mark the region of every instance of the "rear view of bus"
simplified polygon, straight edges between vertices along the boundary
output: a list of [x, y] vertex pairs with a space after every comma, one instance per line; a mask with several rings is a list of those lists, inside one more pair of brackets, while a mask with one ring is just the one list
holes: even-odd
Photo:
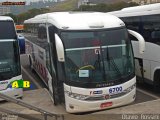
[[20, 63], [19, 45], [18, 44], [17, 37], [13, 20], [10, 17], [0, 16], [0, 92], [13, 97], [22, 97], [23, 92], [22, 88], [12, 88], [12, 82], [16, 80], [20, 80], [22, 79]]
[[[76, 112], [82, 112], [105, 109], [119, 106], [128, 104], [134, 101], [136, 96], [136, 79], [134, 69], [133, 50], [132, 52], [131, 42], [128, 36], [128, 31], [126, 28], [124, 23], [118, 18], [109, 14], [107, 15], [104, 13], [95, 13], [97, 12], [89, 13], [60, 12], [56, 13], [51, 13], [40, 15], [25, 21], [26, 32], [25, 36], [28, 41], [28, 45], [29, 57], [32, 64], [31, 65], [36, 71], [40, 76], [49, 88], [49, 90], [54, 99], [54, 103], [57, 104], [64, 102], [67, 112], [75, 113]], [[45, 73], [45, 77], [41, 76]], [[135, 34], [133, 31], [131, 33]]]

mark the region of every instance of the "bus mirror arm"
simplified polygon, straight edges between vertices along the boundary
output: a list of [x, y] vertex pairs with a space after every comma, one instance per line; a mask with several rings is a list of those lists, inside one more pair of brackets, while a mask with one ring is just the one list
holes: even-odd
[[58, 35], [56, 33], [55, 35], [55, 42], [57, 54], [58, 60], [60, 62], [64, 62], [64, 47], [62, 41]]
[[138, 39], [139, 43], [139, 53], [142, 54], [144, 53], [145, 49], [145, 41], [142, 35], [137, 32], [136, 32], [132, 30], [128, 30], [129, 33]]

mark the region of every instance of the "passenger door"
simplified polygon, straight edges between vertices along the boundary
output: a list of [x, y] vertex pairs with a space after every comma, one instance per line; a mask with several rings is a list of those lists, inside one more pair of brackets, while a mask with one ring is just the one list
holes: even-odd
[[148, 60], [143, 59], [143, 68], [144, 78], [150, 80], [151, 79], [150, 76], [150, 72], [151, 68], [150, 61]]
[[63, 80], [61, 78], [64, 74], [62, 72], [61, 64], [58, 60], [57, 57], [57, 53], [55, 43], [55, 39], [56, 27], [52, 26], [54, 25], [48, 24], [47, 29], [48, 27], [48, 36], [49, 40], [50, 52], [49, 51], [50, 55], [50, 65], [47, 67], [51, 67], [51, 72], [50, 70], [52, 78], [51, 83], [52, 81], [52, 86], [51, 85], [50, 89], [52, 88], [53, 92], [52, 95], [53, 93], [54, 104], [59, 104], [63, 102], [64, 102], [64, 93]]

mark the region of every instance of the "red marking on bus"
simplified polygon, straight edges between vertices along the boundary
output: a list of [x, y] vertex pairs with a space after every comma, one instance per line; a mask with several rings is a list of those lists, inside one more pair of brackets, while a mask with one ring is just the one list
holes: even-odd
[[46, 69], [38, 60], [35, 60], [35, 68], [36, 68], [38, 72], [46, 82], [48, 84], [47, 70]]
[[105, 102], [107, 103], [102, 103], [100, 106], [100, 108], [104, 108], [112, 106], [114, 104], [111, 102]]

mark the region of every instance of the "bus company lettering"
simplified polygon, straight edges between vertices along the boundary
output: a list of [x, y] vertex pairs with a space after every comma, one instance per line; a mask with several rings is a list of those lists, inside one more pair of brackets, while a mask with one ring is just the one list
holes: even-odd
[[30, 82], [28, 81], [20, 80], [16, 80], [12, 82], [11, 83], [9, 86], [11, 88], [30, 88], [31, 86]]
[[108, 83], [98, 84], [96, 84], [96, 87], [104, 87], [114, 85], [114, 83], [112, 82]]
[[40, 75], [42, 76], [42, 78], [46, 80], [47, 81], [48, 81], [47, 72], [46, 68], [37, 60], [35, 60], [35, 67]]
[[102, 90], [98, 90], [96, 91], [90, 91], [90, 95], [95, 95], [102, 94], [104, 92]]

